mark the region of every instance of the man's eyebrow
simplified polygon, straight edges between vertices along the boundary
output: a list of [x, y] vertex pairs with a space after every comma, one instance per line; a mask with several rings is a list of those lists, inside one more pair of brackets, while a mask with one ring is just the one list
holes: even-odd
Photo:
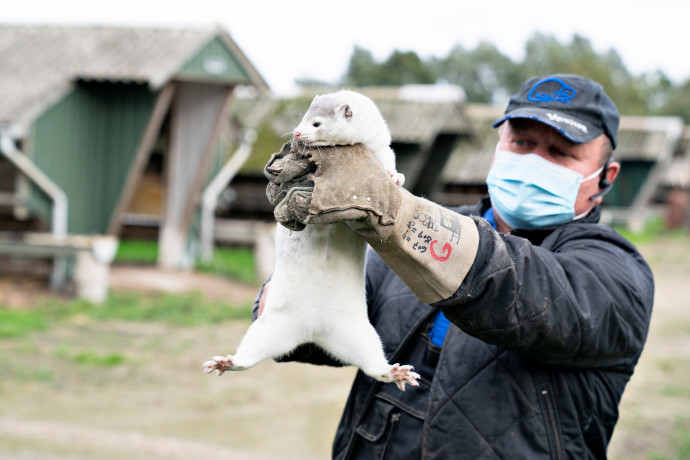
[[[515, 119], [510, 125], [511, 131], [518, 135], [522, 135], [529, 134], [532, 130], [527, 123], [522, 122], [520, 119]], [[554, 128], [544, 125], [548, 129], [552, 129], [556, 131], [559, 135], [558, 139], [564, 143], [568, 148], [570, 148], [581, 145], [580, 143], [572, 141], [563, 135]]]

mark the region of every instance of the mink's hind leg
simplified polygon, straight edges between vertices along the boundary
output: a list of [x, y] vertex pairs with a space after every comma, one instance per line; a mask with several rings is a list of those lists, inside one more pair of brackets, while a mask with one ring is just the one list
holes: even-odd
[[203, 363], [205, 373], [216, 371], [218, 375], [222, 375], [225, 371], [240, 371], [251, 367], [266, 359], [280, 357], [290, 352], [303, 342], [302, 328], [298, 322], [290, 319], [284, 315], [276, 314], [272, 312], [266, 312], [253, 323], [249, 327], [241, 341], [234, 355], [222, 356], [215, 356], [210, 360]]
[[317, 344], [342, 362], [358, 367], [366, 374], [376, 380], [384, 382], [394, 382], [400, 390], [405, 391], [405, 384], [418, 387], [419, 374], [412, 371], [413, 367], [408, 365], [402, 366], [398, 364], [390, 365], [385, 357], [381, 341], [374, 328], [364, 316], [363, 320], [352, 322], [343, 321], [327, 331], [321, 339], [315, 340]]

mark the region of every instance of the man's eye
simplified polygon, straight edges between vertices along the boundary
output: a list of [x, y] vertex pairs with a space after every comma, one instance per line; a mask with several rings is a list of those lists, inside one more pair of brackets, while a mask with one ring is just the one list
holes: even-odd
[[322, 124], [319, 122], [314, 122], [313, 125], [313, 127], [317, 128]]

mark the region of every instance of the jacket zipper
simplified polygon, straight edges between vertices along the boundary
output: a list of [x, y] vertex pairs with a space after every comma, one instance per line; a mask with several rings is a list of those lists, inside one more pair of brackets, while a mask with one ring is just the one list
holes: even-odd
[[547, 413], [547, 417], [553, 437], [554, 441], [554, 445], [556, 452], [556, 457], [558, 460], [562, 460], [561, 442], [556, 421], [556, 418], [554, 409], [548, 390], [544, 389], [540, 391], [544, 400]]
[[387, 442], [382, 454], [381, 457], [383, 459], [387, 458], [394, 433], [397, 427], [401, 414], [396, 412], [391, 415], [390, 421], [391, 419], [391, 426]]

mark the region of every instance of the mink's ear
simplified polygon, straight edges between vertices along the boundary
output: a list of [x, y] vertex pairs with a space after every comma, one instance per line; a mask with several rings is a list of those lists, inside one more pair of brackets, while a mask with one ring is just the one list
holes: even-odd
[[336, 114], [344, 118], [348, 121], [352, 118], [353, 114], [350, 105], [346, 104], [344, 104], [339, 106], [336, 110]]

